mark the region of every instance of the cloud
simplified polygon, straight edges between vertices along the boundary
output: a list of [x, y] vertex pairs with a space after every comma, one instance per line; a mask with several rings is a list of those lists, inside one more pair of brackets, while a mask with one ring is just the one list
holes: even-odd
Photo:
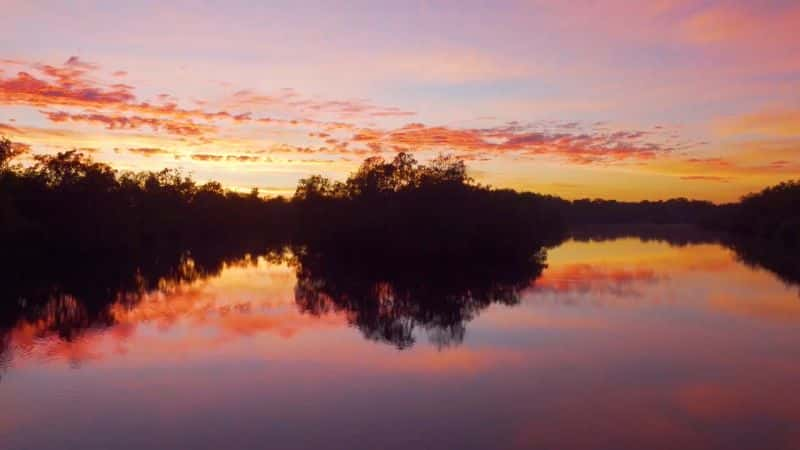
[[198, 161], [220, 161], [224, 159], [224, 155], [206, 154], [193, 154], [192, 156], [191, 154], [191, 159]]
[[785, 160], [774, 160], [776, 161], [771, 161], [768, 165], [775, 168], [781, 169], [786, 167], [792, 164], [792, 162]]
[[39, 111], [51, 122], [60, 123], [69, 121], [103, 125], [109, 130], [126, 129], [138, 129], [144, 127], [148, 127], [155, 131], [162, 130], [170, 134], [185, 136], [197, 136], [209, 134], [217, 130], [214, 126], [187, 121], [179, 121], [163, 118], [134, 116], [114, 115], [99, 113], [83, 113], [75, 114], [62, 111]]
[[[117, 83], [107, 85], [93, 81], [89, 75], [98, 69], [97, 65], [73, 57], [60, 66], [36, 64], [30, 66], [39, 72], [38, 78], [21, 71], [16, 77], [0, 79], [0, 101], [40, 106], [40, 112], [53, 123], [78, 122], [102, 126], [109, 130], [131, 130], [147, 128], [173, 135], [200, 138], [209, 144], [219, 131], [218, 120], [282, 127], [305, 127], [312, 130], [311, 139], [320, 139], [321, 146], [288, 145], [295, 152], [307, 153], [322, 152], [361, 155], [385, 152], [430, 150], [454, 152], [472, 160], [485, 160], [501, 154], [512, 154], [516, 157], [553, 156], [574, 164], [605, 164], [629, 161], [646, 161], [681, 148], [681, 144], [668, 137], [669, 131], [662, 128], [647, 130], [612, 130], [604, 124], [584, 126], [574, 121], [522, 125], [518, 121], [491, 128], [464, 128], [411, 123], [401, 128], [387, 129], [358, 127], [348, 122], [313, 119], [317, 115], [330, 115], [348, 118], [403, 117], [415, 114], [400, 108], [376, 105], [366, 100], [335, 100], [305, 97], [293, 89], [285, 88], [268, 95], [245, 89], [237, 91], [223, 103], [236, 112], [181, 108], [171, 94], [161, 94], [159, 104], [138, 101], [129, 85]], [[303, 114], [301, 118], [254, 117], [253, 111], [240, 111], [245, 107], [273, 107]], [[228, 155], [191, 154], [193, 160], [211, 161], [218, 156], [223, 160]], [[56, 105], [83, 108], [80, 112], [48, 109]], [[229, 159], [244, 162], [250, 158]]]
[[245, 89], [235, 92], [226, 102], [227, 105], [236, 107], [267, 106], [272, 106], [284, 104], [300, 96], [294, 89], [288, 88], [284, 88], [273, 94], [261, 94], [251, 89]]
[[694, 181], [708, 181], [721, 182], [726, 183], [731, 181], [731, 178], [727, 177], [708, 175], [686, 175], [679, 178], [683, 180]]
[[362, 100], [317, 100], [307, 99], [290, 102], [289, 105], [303, 112], [331, 113], [342, 116], [398, 117], [414, 116], [417, 113], [410, 111], [405, 111], [396, 107], [388, 107], [378, 106]]
[[10, 125], [0, 123], [0, 132], [1, 132], [21, 133], [19, 129]]
[[226, 162], [245, 163], [270, 162], [270, 159], [254, 155], [238, 154], [220, 154], [201, 153], [190, 155], [191, 159], [197, 161], [209, 162], [228, 161]]
[[262, 94], [252, 90], [241, 90], [236, 92], [226, 102], [226, 106], [239, 107], [270, 107], [283, 108], [303, 114], [331, 114], [343, 117], [395, 117], [414, 116], [415, 112], [403, 110], [397, 107], [375, 105], [367, 100], [336, 100], [309, 98], [305, 98], [295, 90], [288, 88], [284, 88], [273, 94]]
[[161, 148], [149, 147], [138, 147], [136, 148], [128, 148], [127, 151], [131, 153], [137, 154], [146, 157], [150, 157], [152, 156], [169, 154], [171, 153]]
[[243, 162], [257, 162], [261, 161], [261, 157], [250, 155], [228, 155], [224, 158], [228, 161]]
[[731, 162], [722, 158], [716, 157], [708, 157], [704, 158], [689, 158], [684, 161], [694, 165], [700, 165], [709, 167], [722, 168], [727, 168], [732, 166]]
[[[223, 110], [215, 111], [181, 108], [171, 94], [160, 94], [157, 98], [161, 103], [139, 101], [134, 93], [134, 87], [123, 83], [102, 83], [91, 77], [100, 67], [71, 56], [63, 65], [14, 62], [27, 68], [27, 71], [18, 71], [15, 75], [3, 77], [0, 70], [0, 104], [13, 105], [24, 105], [46, 108], [57, 106], [91, 108], [92, 112], [110, 114], [110, 110], [132, 112], [139, 115], [166, 117], [174, 119], [211, 121], [228, 120], [241, 123], [254, 121], [274, 125], [306, 125], [327, 126], [327, 124], [306, 118], [268, 118], [254, 119], [252, 111], [231, 112]], [[329, 114], [345, 117], [368, 117], [407, 116], [415, 113], [395, 107], [379, 106], [363, 100], [337, 100], [306, 98], [294, 90], [286, 88], [273, 95], [263, 95], [247, 89], [238, 91], [224, 103], [235, 108], [252, 107], [278, 106], [294, 114], [314, 113]], [[123, 71], [116, 71], [111, 75], [118, 77], [128, 75]], [[332, 123], [334, 129], [344, 124]], [[4, 61], [7, 66], [12, 62]]]
[[223, 111], [208, 112], [196, 109], [181, 109], [176, 103], [154, 104], [147, 102], [138, 102], [132, 86], [120, 83], [101, 83], [90, 78], [89, 73], [97, 70], [98, 66], [83, 61], [75, 57], [71, 57], [62, 66], [56, 66], [36, 63], [28, 64], [29, 70], [39, 72], [35, 75], [27, 71], [19, 71], [16, 75], [0, 79], [0, 104], [33, 106], [47, 108], [57, 106], [90, 108], [97, 110], [131, 111], [141, 114], [172, 117], [178, 119], [192, 119], [215, 120], [222, 119], [239, 120], [243, 117]]
[[[379, 151], [384, 147], [397, 151], [435, 150], [471, 153], [480, 152], [482, 156], [502, 154], [514, 154], [518, 156], [556, 156], [576, 164], [611, 163], [629, 160], [648, 160], [686, 147], [685, 143], [677, 142], [669, 136], [668, 131], [651, 131], [625, 130], [609, 131], [604, 127], [582, 129], [570, 121], [568, 127], [559, 126], [523, 125], [513, 122], [503, 126], [492, 128], [457, 128], [441, 126], [429, 126], [419, 123], [412, 123], [398, 129], [386, 130], [371, 128], [360, 129], [351, 135], [350, 142], [356, 146], [349, 151], [354, 151], [358, 148]], [[551, 131], [555, 127], [562, 131]]]
[[27, 71], [21, 71], [8, 78], [0, 78], [0, 103], [9, 104], [22, 104], [38, 106], [62, 105], [77, 106], [105, 106], [129, 102], [135, 99], [130, 86], [119, 84], [108, 86], [99, 85], [85, 78], [88, 71], [96, 70], [96, 66], [82, 61], [75, 57], [71, 57], [60, 67], [56, 66], [36, 64], [32, 67], [41, 74], [38, 78]]

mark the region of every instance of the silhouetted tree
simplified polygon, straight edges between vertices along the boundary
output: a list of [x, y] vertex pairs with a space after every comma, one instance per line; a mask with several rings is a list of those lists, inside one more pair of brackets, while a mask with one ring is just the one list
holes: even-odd
[[770, 240], [775, 240], [791, 246], [800, 246], [800, 180], [784, 182], [767, 188], [757, 193], [752, 193], [744, 196], [739, 203], [735, 204], [724, 205], [710, 221], [706, 222], [710, 227]]
[[137, 173], [117, 171], [105, 164], [95, 162], [83, 154], [74, 150], [53, 155], [37, 155], [29, 167], [11, 166], [11, 158], [17, 154], [6, 139], [0, 143], [1, 168], [0, 176], [0, 238], [11, 253], [50, 252], [55, 251], [104, 254], [110, 251], [139, 251], [142, 247], [178, 242], [188, 245], [206, 240], [278, 239], [285, 240], [290, 226], [285, 216], [289, 215], [287, 202], [275, 200], [265, 201], [256, 195], [227, 192], [220, 183], [212, 181], [199, 186], [195, 181], [175, 170]]
[[22, 150], [14, 146], [14, 144], [8, 139], [4, 137], [0, 136], [0, 170], [7, 171], [8, 166], [13, 159], [23, 153]]
[[517, 251], [532, 254], [548, 241], [558, 238], [565, 231], [558, 211], [552, 208], [545, 197], [530, 193], [519, 194], [509, 190], [495, 190], [476, 185], [468, 175], [463, 161], [451, 156], [439, 156], [427, 165], [420, 164], [408, 154], [400, 153], [390, 162], [378, 157], [369, 158], [343, 183], [336, 183], [318, 175], [301, 180], [292, 202], [297, 216], [294, 238], [297, 242], [317, 244], [347, 242], [352, 252], [382, 249], [390, 253], [404, 252], [417, 255], [467, 255], [490, 248], [502, 252], [512, 247]]

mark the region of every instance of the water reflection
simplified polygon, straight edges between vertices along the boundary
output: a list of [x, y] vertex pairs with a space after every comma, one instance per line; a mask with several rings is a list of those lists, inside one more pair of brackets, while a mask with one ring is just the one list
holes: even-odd
[[[532, 255], [490, 255], [472, 260], [446, 262], [430, 260], [409, 264], [376, 256], [322, 253], [306, 247], [275, 246], [260, 250], [258, 257], [248, 253], [238, 257], [214, 248], [192, 253], [174, 253], [171, 258], [141, 259], [118, 267], [110, 264], [85, 266], [65, 265], [64, 271], [27, 272], [25, 279], [7, 277], [2, 283], [3, 322], [0, 331], [0, 364], [9, 364], [11, 347], [24, 354], [52, 339], [68, 344], [73, 350], [88, 332], [113, 327], [120, 329], [132, 322], [168, 321], [197, 316], [198, 311], [205, 315], [218, 314], [218, 325], [237, 330], [262, 331], [267, 328], [279, 329], [288, 322], [298, 322], [297, 317], [273, 317], [253, 313], [253, 305], [247, 301], [236, 304], [207, 304], [198, 299], [197, 289], [226, 271], [227, 291], [241, 283], [242, 268], [252, 267], [263, 276], [276, 270], [292, 271], [294, 276], [282, 280], [284, 290], [293, 284], [293, 298], [279, 302], [283, 307], [293, 301], [293, 315], [307, 315], [323, 323], [328, 316], [343, 317], [369, 339], [389, 343], [399, 348], [407, 348], [415, 342], [420, 328], [440, 347], [460, 343], [465, 333], [465, 324], [493, 302], [512, 306], [519, 302], [519, 292], [542, 272], [544, 253]], [[269, 291], [269, 286], [261, 284], [261, 292]]]
[[[454, 261], [420, 260], [411, 262], [378, 255], [276, 245], [232, 248], [228, 246], [197, 249], [192, 252], [180, 251], [85, 265], [70, 261], [52, 261], [37, 265], [37, 270], [21, 267], [5, 272], [0, 284], [0, 367], [9, 364], [11, 346], [24, 353], [49, 338], [72, 343], [89, 331], [112, 327], [135, 318], [140, 321], [176, 319], [198, 308], [195, 298], [183, 303], [178, 300], [202, 281], [218, 277], [226, 269], [250, 267], [280, 267], [294, 275], [284, 280], [284, 288], [292, 290], [283, 303], [296, 305], [294, 314], [305, 314], [317, 319], [335, 316], [358, 328], [366, 339], [388, 343], [401, 349], [414, 345], [421, 330], [439, 348], [461, 343], [464, 339], [467, 323], [492, 304], [518, 305], [521, 294], [529, 290], [559, 294], [559, 302], [573, 302], [568, 294], [590, 295], [595, 301], [606, 294], [619, 298], [643, 299], [649, 285], [658, 283], [666, 277], [655, 269], [652, 260], [644, 267], [614, 266], [610, 252], [620, 252], [619, 243], [611, 250], [598, 246], [601, 264], [589, 264], [585, 255], [569, 264], [555, 265], [544, 273], [546, 254], [484, 255], [479, 258]], [[644, 243], [663, 242], [675, 247], [711, 245], [732, 249], [736, 259], [750, 267], [767, 270], [788, 285], [800, 285], [800, 263], [796, 254], [758, 241], [740, 239], [687, 226], [609, 226], [573, 231], [569, 239], [574, 242], [599, 243], [633, 239]], [[252, 306], [248, 303], [220, 306], [214, 312], [224, 314], [229, 327], [243, 329], [280, 328], [275, 319], [253, 319]], [[714, 261], [702, 261], [702, 253], [695, 253], [689, 262], [709, 271]], [[231, 311], [240, 316], [234, 321]]]
[[775, 275], [788, 285], [800, 285], [800, 256], [796, 250], [775, 242], [738, 236], [733, 234], [716, 232], [688, 225], [609, 225], [607, 226], [594, 226], [571, 231], [571, 239], [582, 242], [599, 242], [625, 238], [635, 238], [645, 242], [665, 242], [672, 246], [682, 247], [687, 245], [716, 244], [729, 248], [735, 253], [737, 260], [753, 268], [767, 270]]
[[400, 348], [410, 347], [415, 341], [415, 328], [420, 327], [427, 331], [428, 337], [440, 347], [459, 343], [463, 340], [466, 323], [491, 304], [498, 303], [510, 306], [519, 303], [519, 292], [526, 288], [540, 275], [544, 265], [545, 254], [525, 255], [491, 254], [472, 259], [454, 260], [423, 259], [414, 261], [397, 260], [389, 256], [364, 254], [326, 253], [307, 248], [296, 250], [295, 264], [297, 269], [296, 299], [301, 311], [319, 316], [333, 311], [345, 313], [349, 322], [359, 328], [366, 338], [390, 343]]
[[23, 264], [9, 268], [0, 275], [0, 368], [9, 363], [12, 344], [24, 354], [39, 344], [53, 339], [66, 343], [78, 341], [87, 332], [104, 329], [118, 324], [120, 312], [133, 310], [140, 306], [142, 300], [157, 293], [168, 296], [181, 288], [217, 276], [227, 267], [253, 265], [255, 260], [244, 248], [211, 246], [190, 252], [171, 249], [159, 254], [138, 255], [135, 259], [122, 258], [109, 261], [53, 260], [36, 262], [35, 266]]
[[8, 276], [2, 284], [4, 378], [0, 384], [0, 442], [9, 448], [345, 448], [577, 448], [794, 449], [800, 442], [800, 396], [794, 388], [800, 369], [798, 349], [800, 310], [796, 277], [780, 262], [795, 257], [762, 251], [690, 229], [663, 226], [642, 231], [610, 230], [574, 236], [545, 255], [491, 257], [442, 266], [431, 260], [412, 265], [383, 257], [264, 246], [226, 251], [210, 249], [83, 268], [62, 262], [64, 270], [43, 270], [21, 282]]

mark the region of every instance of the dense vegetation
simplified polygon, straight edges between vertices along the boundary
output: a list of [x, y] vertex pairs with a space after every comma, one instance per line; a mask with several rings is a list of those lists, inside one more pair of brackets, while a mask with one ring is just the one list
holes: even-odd
[[745, 195], [739, 203], [722, 206], [714, 217], [707, 224], [712, 228], [729, 231], [739, 234], [752, 236], [772, 241], [776, 241], [790, 245], [800, 245], [800, 180], [785, 182], [766, 188], [760, 192]]
[[607, 224], [698, 224], [707, 221], [716, 215], [718, 207], [712, 203], [707, 201], [689, 200], [685, 198], [676, 198], [662, 201], [622, 202], [613, 200], [591, 199], [582, 199], [570, 201], [563, 200], [560, 209], [565, 221], [572, 226]]
[[357, 254], [376, 249], [399, 258], [414, 258], [424, 255], [439, 257], [449, 255], [453, 257], [523, 253], [529, 256], [547, 243], [558, 241], [566, 228], [548, 198], [534, 194], [491, 189], [475, 184], [467, 175], [463, 161], [442, 155], [426, 165], [419, 164], [409, 154], [401, 153], [389, 162], [377, 157], [367, 159], [358, 170], [344, 182], [333, 182], [318, 175], [301, 180], [292, 202], [297, 214], [296, 235], [299, 241], [323, 250], [334, 245], [339, 251], [349, 251]]
[[452, 257], [518, 253], [530, 255], [563, 236], [568, 227], [602, 224], [702, 224], [711, 228], [795, 244], [800, 243], [800, 182], [787, 182], [744, 197], [740, 203], [718, 206], [709, 202], [675, 199], [664, 201], [624, 202], [585, 199], [570, 201], [555, 197], [480, 186], [468, 176], [464, 161], [442, 155], [426, 165], [418, 163], [410, 154], [400, 153], [390, 162], [378, 157], [369, 158], [343, 183], [316, 175], [300, 181], [293, 199], [262, 199], [255, 190], [248, 195], [227, 191], [216, 181], [200, 184], [172, 169], [158, 172], [119, 172], [76, 151], [36, 156], [34, 164], [24, 167], [12, 163], [18, 152], [8, 140], [0, 138], [0, 239], [6, 251], [33, 258], [44, 253], [76, 254], [134, 252], [166, 246], [184, 249], [210, 241], [229, 246], [233, 242], [284, 242], [357, 254], [378, 250], [397, 258]]
[[280, 200], [262, 200], [256, 193], [245, 195], [225, 191], [219, 183], [211, 182], [200, 185], [176, 171], [166, 170], [158, 172], [118, 172], [107, 165], [95, 162], [76, 151], [35, 157], [35, 164], [25, 168], [10, 164], [14, 154], [8, 141], [0, 141], [0, 240], [4, 241], [6, 251], [17, 251], [23, 256], [46, 250], [48, 254], [55, 252], [99, 253], [136, 251], [165, 245], [185, 246], [195, 242], [261, 239], [275, 229], [288, 225], [280, 222], [286, 215], [276, 214], [286, 204]]
[[[787, 182], [744, 197], [740, 203], [722, 206], [682, 199], [639, 203], [598, 200], [565, 200], [555, 197], [484, 187], [471, 180], [462, 161], [445, 155], [423, 165], [403, 152], [390, 161], [371, 157], [343, 183], [316, 176], [301, 180], [292, 199], [262, 199], [257, 192], [242, 194], [226, 191], [216, 182], [200, 184], [176, 171], [120, 172], [74, 151], [36, 157], [32, 166], [14, 165], [15, 151], [10, 142], [0, 139], [0, 240], [7, 263], [0, 276], [0, 361], [7, 330], [20, 321], [46, 320], [46, 332], [71, 340], [72, 334], [89, 326], [107, 326], [114, 321], [108, 310], [113, 304], [135, 305], [142, 294], [175, 283], [213, 276], [229, 261], [249, 260], [245, 255], [270, 255], [276, 259], [289, 258], [297, 272], [296, 301], [301, 310], [313, 315], [340, 310], [366, 337], [404, 347], [412, 345], [419, 329], [440, 345], [456, 344], [463, 337], [465, 324], [492, 303], [516, 304], [519, 293], [544, 269], [546, 247], [560, 241], [568, 227], [576, 239], [594, 239], [628, 234], [680, 244], [715, 241], [732, 248], [743, 262], [771, 270], [788, 283], [800, 281], [795, 253], [785, 246], [800, 244], [800, 182]], [[662, 227], [675, 224], [699, 224], [733, 233], [719, 233], [692, 227]]]
[[439, 157], [429, 165], [418, 164], [409, 154], [400, 154], [390, 162], [370, 157], [344, 184], [316, 176], [301, 180], [292, 200], [259, 198], [257, 192], [247, 195], [224, 191], [219, 182], [200, 184], [176, 171], [146, 172], [118, 172], [107, 165], [95, 162], [75, 151], [37, 157], [31, 167], [11, 166], [11, 144], [4, 140], [0, 171], [0, 238], [29, 253], [33, 247], [78, 252], [139, 251], [145, 248], [178, 244], [189, 248], [198, 242], [255, 239], [319, 245], [333, 244], [356, 252], [376, 248], [398, 255], [447, 254], [473, 255], [478, 253], [517, 251], [531, 254], [563, 233], [564, 226], [557, 211], [549, 209], [545, 197], [477, 186], [467, 175], [464, 162], [450, 157]]

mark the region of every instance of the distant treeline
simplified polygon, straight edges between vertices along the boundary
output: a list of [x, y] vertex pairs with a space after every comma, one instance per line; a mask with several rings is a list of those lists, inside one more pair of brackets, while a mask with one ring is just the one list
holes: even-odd
[[559, 199], [559, 210], [567, 223], [571, 226], [613, 224], [700, 224], [708, 221], [717, 214], [718, 206], [708, 201], [690, 200], [684, 198], [676, 198], [667, 200], [632, 202], [623, 202], [614, 200], [592, 199], [567, 200]]
[[26, 167], [11, 164], [15, 155], [10, 141], [0, 141], [0, 237], [7, 249], [30, 255], [38, 250], [89, 253], [140, 251], [148, 248], [179, 245], [187, 248], [210, 241], [262, 240], [323, 247], [329, 244], [353, 252], [378, 249], [399, 258], [426, 255], [475, 255], [493, 252], [519, 252], [531, 255], [547, 242], [554, 242], [564, 234], [565, 225], [546, 197], [507, 190], [493, 190], [474, 183], [467, 175], [463, 161], [443, 155], [427, 165], [418, 164], [409, 154], [400, 154], [390, 162], [371, 157], [345, 182], [333, 182], [318, 175], [301, 180], [293, 198], [262, 199], [255, 190], [250, 195], [226, 191], [217, 181], [200, 184], [172, 169], [158, 172], [119, 172], [76, 151], [36, 156], [33, 164]]
[[397, 258], [447, 255], [462, 256], [516, 252], [529, 255], [558, 240], [572, 227], [590, 224], [694, 224], [796, 244], [800, 243], [800, 182], [785, 183], [745, 197], [740, 203], [718, 206], [709, 202], [678, 199], [663, 201], [623, 202], [604, 200], [566, 200], [556, 197], [481, 186], [469, 177], [463, 160], [443, 155], [424, 165], [402, 152], [389, 162], [379, 157], [369, 158], [343, 183], [316, 175], [300, 180], [293, 198], [263, 199], [255, 190], [248, 195], [225, 190], [219, 182], [198, 183], [174, 169], [157, 172], [121, 172], [75, 151], [35, 156], [34, 164], [24, 167], [14, 163], [15, 148], [7, 139], [0, 139], [0, 238], [6, 250], [36, 255], [36, 250], [87, 253], [129, 252], [166, 245], [190, 248], [195, 242], [262, 241], [312, 245], [323, 250], [328, 246], [355, 254], [378, 249]]
[[262, 239], [273, 234], [273, 230], [286, 229], [285, 215], [277, 213], [287, 202], [280, 200], [264, 200], [254, 193], [247, 195], [226, 191], [217, 181], [200, 184], [176, 171], [168, 170], [157, 172], [119, 172], [104, 164], [97, 163], [77, 151], [35, 157], [35, 163], [27, 167], [11, 164], [14, 153], [9, 141], [3, 140], [0, 144], [0, 236], [6, 251], [21, 250], [22, 255], [36, 254], [38, 250], [90, 253], [126, 252], [162, 246], [185, 246], [193, 242]]
[[737, 203], [720, 206], [712, 217], [704, 223], [710, 228], [729, 231], [735, 233], [788, 244], [800, 247], [800, 180], [781, 183], [765, 189], [760, 192], [746, 195]]
[[800, 245], [800, 181], [788, 181], [745, 196], [739, 202], [719, 205], [704, 201], [690, 200], [683, 198], [661, 201], [619, 202], [611, 200], [559, 200], [560, 205], [559, 210], [567, 223], [573, 228], [587, 225], [610, 224], [693, 224], [709, 230], [723, 231], [735, 234], [793, 245]]

